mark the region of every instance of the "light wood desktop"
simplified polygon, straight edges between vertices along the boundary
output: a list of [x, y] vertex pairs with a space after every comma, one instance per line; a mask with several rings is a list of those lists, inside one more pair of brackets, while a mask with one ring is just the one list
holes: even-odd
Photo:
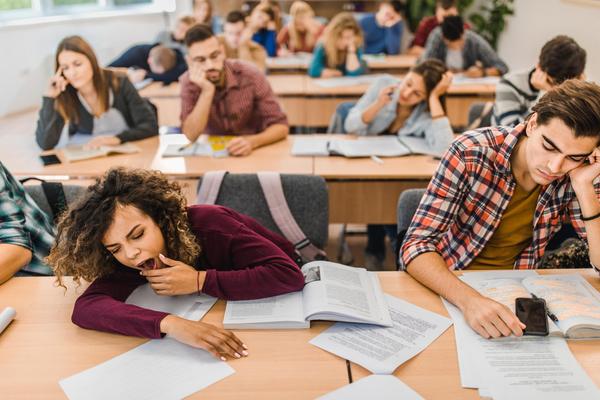
[[[137, 338], [82, 329], [74, 325], [70, 320], [74, 301], [87, 285], [82, 286], [77, 292], [71, 283], [67, 292], [54, 286], [52, 277], [36, 278], [14, 278], [0, 286], [0, 310], [7, 306], [15, 308], [17, 312], [16, 318], [0, 336], [0, 397], [13, 400], [62, 399], [66, 397], [58, 385], [58, 381], [108, 360], [143, 343], [146, 339]], [[191, 399], [305, 399], [314, 398], [348, 384], [347, 366], [345, 360], [310, 345], [309, 340], [331, 324], [317, 321], [311, 329], [287, 331], [240, 331], [236, 334], [248, 345], [250, 357], [230, 362], [236, 373], [189, 397]], [[219, 301], [202, 321], [221, 326], [224, 312], [224, 302]]]
[[[463, 389], [460, 384], [457, 356], [453, 326], [421, 353], [399, 367], [394, 374], [396, 376], [426, 399], [479, 399], [478, 391], [471, 389]], [[448, 314], [439, 297], [418, 283], [407, 274], [392, 272], [380, 272], [379, 276], [384, 292], [410, 302], [418, 306], [448, 317]], [[575, 357], [598, 387], [600, 387], [600, 340], [569, 340], [569, 346]], [[590, 269], [572, 270], [565, 269], [561, 270], [537, 270], [541, 274], [559, 274], [581, 273], [596, 289], [600, 289], [600, 279], [597, 273]], [[352, 363], [352, 377], [355, 381], [372, 373], [358, 365]]]
[[[416, 56], [404, 54], [398, 55], [372, 56], [366, 56], [366, 62], [371, 73], [405, 73], [416, 64], [417, 60]], [[278, 62], [278, 60], [286, 57], [278, 57], [276, 58], [267, 58], [266, 63], [269, 75], [284, 74], [306, 74], [310, 60], [310, 56], [303, 60], [297, 60], [297, 62]]]
[[[277, 96], [291, 126], [312, 127], [326, 127], [339, 104], [346, 101], [357, 101], [369, 87], [365, 84], [352, 86], [328, 88], [322, 87], [315, 83], [315, 79], [304, 75], [283, 74], [266, 76]], [[483, 84], [463, 84], [451, 86], [446, 97], [446, 104], [447, 114], [453, 126], [463, 126], [467, 124], [468, 110], [470, 105], [475, 102], [493, 101], [495, 94], [495, 85]], [[159, 115], [159, 125], [179, 126], [180, 103], [178, 82], [165, 87], [159, 83], [154, 83], [140, 91], [141, 96], [149, 98], [157, 107]]]
[[[9, 305], [17, 309], [17, 317], [0, 337], [0, 377], [0, 392], [3, 398], [18, 399], [66, 398], [58, 385], [59, 380], [87, 369], [133, 348], [146, 341], [142, 339], [81, 329], [69, 322], [73, 304], [86, 285], [75, 291], [69, 280], [67, 292], [53, 286], [53, 277], [39, 278], [14, 278], [0, 287], [0, 309]], [[189, 398], [234, 399], [311, 399], [348, 384], [346, 361], [311, 345], [307, 342], [332, 323], [326, 322], [313, 322], [310, 330], [252, 331], [237, 331], [238, 336], [249, 346], [250, 357], [230, 362], [235, 374], [197, 393]], [[453, 328], [451, 327], [422, 352], [395, 370], [395, 375], [426, 399], [478, 399], [477, 391], [461, 388]], [[439, 297], [403, 272], [379, 272], [379, 277], [385, 292], [442, 315], [448, 315]], [[596, 384], [600, 386], [600, 340], [568, 341], [578, 361]], [[600, 288], [600, 280], [597, 274], [589, 270], [540, 270], [539, 273], [581, 273], [596, 288]], [[204, 318], [205, 322], [221, 325], [225, 305], [221, 300]], [[351, 374], [354, 381], [371, 374], [367, 370], [351, 362]]]

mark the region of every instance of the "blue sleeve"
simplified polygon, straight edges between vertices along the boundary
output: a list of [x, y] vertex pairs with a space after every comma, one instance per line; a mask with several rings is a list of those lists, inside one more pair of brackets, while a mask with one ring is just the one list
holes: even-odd
[[344, 67], [344, 75], [347, 76], [357, 76], [361, 75], [365, 73], [367, 69], [367, 66], [365, 61], [363, 58], [363, 51], [361, 48], [357, 49], [357, 55], [360, 65], [356, 70], [351, 71], [347, 70]]
[[272, 30], [267, 30], [265, 41], [265, 47], [267, 51], [268, 56], [271, 57], [276, 57], [277, 55], [277, 50], [276, 31]]
[[402, 21], [400, 21], [389, 28], [385, 29], [385, 42], [386, 54], [390, 55], [395, 54], [400, 54], [402, 37], [403, 29], [403, 25]]
[[314, 49], [313, 56], [307, 70], [309, 76], [315, 78], [320, 77], [322, 73], [324, 68], [325, 68], [326, 58], [325, 50], [322, 44], [318, 44]]
[[148, 55], [153, 45], [137, 45], [131, 47], [124, 52], [116, 59], [109, 64], [109, 67], [121, 67], [125, 68], [136, 67], [148, 70], [149, 68], [147, 61]]

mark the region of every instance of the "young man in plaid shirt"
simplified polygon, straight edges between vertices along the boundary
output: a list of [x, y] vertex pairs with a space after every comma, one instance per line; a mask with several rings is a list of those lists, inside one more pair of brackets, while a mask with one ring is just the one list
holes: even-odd
[[7, 171], [0, 162], [0, 285], [16, 274], [25, 275], [52, 275], [52, 271], [42, 260], [47, 256], [54, 240], [54, 229], [50, 220], [25, 191], [22, 185]]
[[571, 222], [582, 239], [587, 240], [591, 265], [600, 266], [600, 157], [600, 85], [576, 80], [569, 80], [543, 96], [525, 122], [513, 128], [497, 127], [468, 132], [455, 140], [443, 158], [424, 195], [405, 238], [401, 251], [402, 264], [413, 277], [460, 308], [470, 326], [485, 338], [522, 334], [523, 325], [508, 307], [481, 295], [456, 277], [451, 271], [462, 269], [535, 269], [550, 238], [559, 230], [564, 221]]

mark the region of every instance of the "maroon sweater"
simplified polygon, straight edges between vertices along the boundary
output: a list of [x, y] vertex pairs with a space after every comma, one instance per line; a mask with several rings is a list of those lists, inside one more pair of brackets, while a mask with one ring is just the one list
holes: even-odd
[[[208, 271], [201, 292], [226, 300], [244, 300], [268, 297], [300, 290], [304, 287], [304, 278], [299, 268], [292, 258], [295, 254], [292, 244], [280, 236], [263, 227], [256, 220], [221, 206], [198, 205], [188, 207], [188, 218], [191, 228], [202, 248], [202, 253], [196, 268]], [[135, 269], [124, 267], [106, 277], [96, 279], [76, 301], [71, 321], [81, 327], [133, 336], [152, 338], [161, 338], [160, 322], [168, 313], [155, 311], [124, 303], [127, 297], [139, 286], [147, 282]]]

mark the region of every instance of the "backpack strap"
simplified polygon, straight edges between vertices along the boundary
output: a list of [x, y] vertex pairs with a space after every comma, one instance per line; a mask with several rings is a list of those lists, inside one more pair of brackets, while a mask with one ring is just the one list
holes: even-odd
[[220, 189], [222, 182], [224, 178], [228, 171], [221, 170], [219, 171], [213, 171], [207, 172], [203, 175], [200, 187], [198, 191], [196, 202], [198, 204], [204, 204], [215, 205]]
[[53, 220], [56, 224], [59, 216], [67, 209], [67, 202], [65, 193], [61, 182], [49, 182], [35, 177], [31, 177], [20, 180], [21, 184], [32, 180], [39, 181], [53, 216]]
[[261, 187], [272, 217], [278, 227], [285, 237], [291, 242], [302, 257], [304, 261], [309, 261], [327, 258], [326, 253], [314, 245], [310, 241], [302, 231], [293, 216], [288, 206], [283, 190], [280, 174], [276, 172], [258, 172], [257, 174]]

